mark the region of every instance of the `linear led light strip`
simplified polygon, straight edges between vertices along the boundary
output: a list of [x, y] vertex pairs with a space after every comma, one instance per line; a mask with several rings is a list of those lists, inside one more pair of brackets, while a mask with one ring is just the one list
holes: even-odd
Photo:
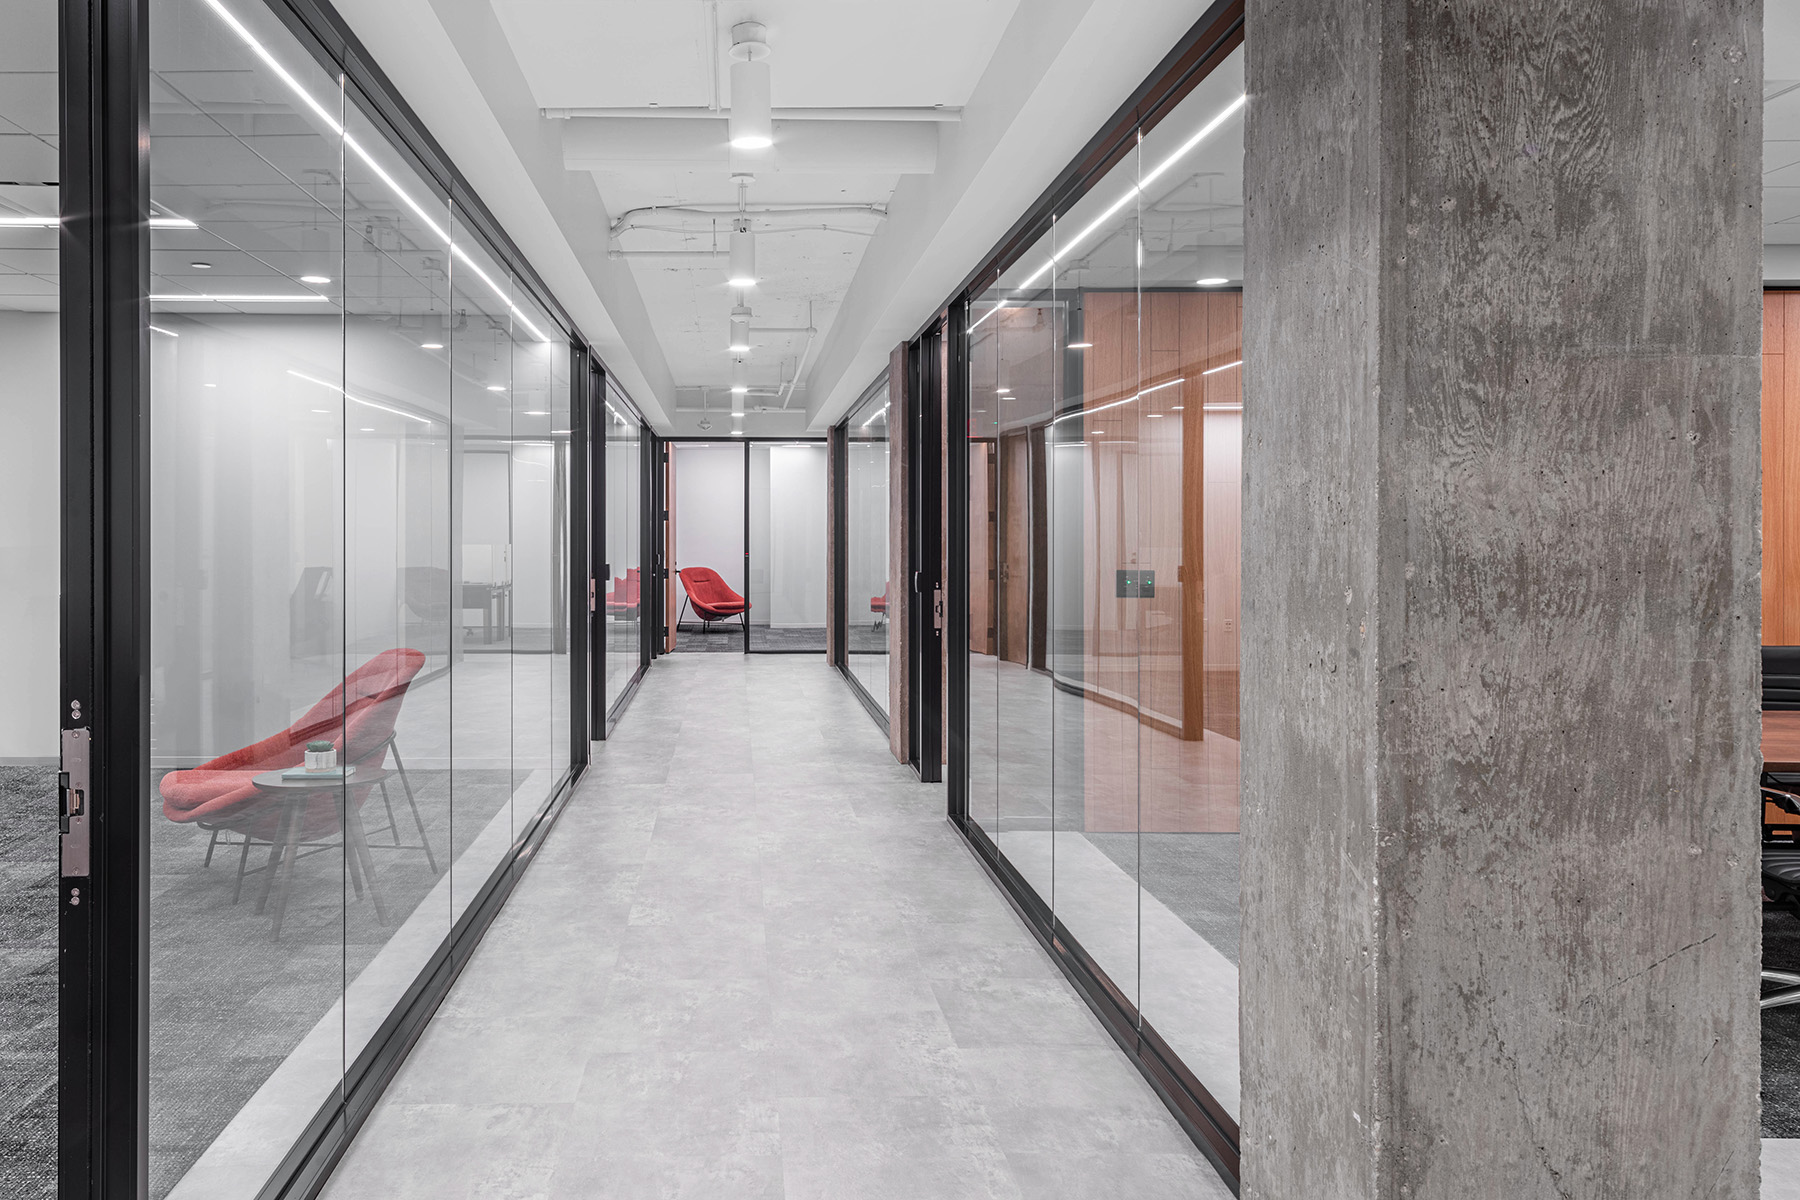
[[1054, 419], [1050, 424], [1055, 424], [1066, 420], [1090, 415], [1127, 404], [1156, 391], [1180, 384], [1184, 380], [1177, 378], [1141, 391], [1131, 396], [1093, 408], [1076, 410]]
[[[59, 217], [51, 216], [5, 215], [0, 217], [0, 228], [57, 228], [62, 223]], [[173, 228], [188, 229], [197, 228], [197, 224], [190, 219], [176, 216], [154, 216], [149, 219], [150, 228]]]
[[353, 402], [392, 414], [429, 425], [433, 423], [431, 419], [352, 395], [331, 382], [295, 370], [289, 369], [287, 373], [301, 379], [327, 388], [342, 395]]
[[[1015, 296], [1021, 295], [1075, 248], [1100, 228], [1136, 196], [1198, 146], [1244, 106], [1247, 96], [1240, 95], [1159, 165], [1130, 188], [1088, 226], [1061, 247], [1035, 272], [1014, 290]], [[1006, 305], [1004, 299], [969, 327], [971, 331]]]
[[540, 342], [549, 341], [511, 298], [432, 217], [407, 191], [400, 186], [323, 105], [306, 90], [219, 0], [205, 0], [220, 17], [251, 49], [365, 164], [397, 196], [401, 199], [438, 238], [446, 243], [454, 257], [460, 260], [481, 279]]
[[276, 294], [152, 294], [147, 298], [153, 302], [171, 303], [188, 302], [245, 303], [330, 302], [328, 297], [314, 293], [280, 295]]

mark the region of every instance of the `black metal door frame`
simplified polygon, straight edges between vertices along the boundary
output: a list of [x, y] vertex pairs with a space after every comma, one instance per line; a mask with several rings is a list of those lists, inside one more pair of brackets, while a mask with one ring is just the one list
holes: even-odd
[[937, 783], [944, 779], [943, 704], [944, 682], [943, 665], [945, 598], [943, 572], [943, 441], [946, 313], [941, 315], [909, 345], [907, 419], [909, 439], [908, 453], [909, 559], [912, 596], [908, 606], [909, 640], [908, 669], [910, 678], [908, 736], [910, 759], [922, 782]]
[[139, 792], [149, 769], [149, 515], [148, 357], [149, 232], [147, 0], [63, 0], [60, 9], [60, 235], [63, 506], [60, 717], [66, 774], [58, 775], [63, 819], [59, 889], [59, 1195], [65, 1200], [141, 1196], [147, 1191], [148, 965], [148, 807]]

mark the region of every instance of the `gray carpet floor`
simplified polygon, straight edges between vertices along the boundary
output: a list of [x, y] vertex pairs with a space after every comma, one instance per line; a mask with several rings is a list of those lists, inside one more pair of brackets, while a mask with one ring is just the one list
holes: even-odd
[[[678, 626], [675, 653], [742, 653], [746, 650], [743, 627], [735, 623], [714, 624], [708, 632], [698, 622], [683, 622]], [[823, 627], [774, 627], [753, 625], [750, 629], [750, 651], [809, 652], [825, 653], [825, 632]]]
[[[1800, 1138], [1800, 1005], [1768, 1009], [1762, 1012], [1762, 1133], [1764, 1137]], [[1800, 972], [1800, 918], [1780, 909], [1766, 908], [1764, 915], [1764, 965], [1767, 969]]]
[[47, 1200], [55, 1195], [57, 1000], [57, 840], [55, 774], [53, 767], [0, 766], [0, 1194], [11, 1200]]

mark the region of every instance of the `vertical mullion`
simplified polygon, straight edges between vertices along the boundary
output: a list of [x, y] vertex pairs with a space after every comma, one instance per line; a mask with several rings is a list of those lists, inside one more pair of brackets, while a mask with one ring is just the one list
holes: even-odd
[[148, 304], [149, 252], [147, 0], [63, 0], [60, 17], [60, 206], [63, 540], [60, 729], [90, 729], [90, 874], [59, 880], [59, 1194], [65, 1198], [142, 1196], [147, 1190], [147, 870], [149, 810], [140, 793], [148, 771]]
[[947, 801], [949, 818], [958, 825], [968, 816], [969, 655], [971, 634], [969, 616], [971, 593], [969, 554], [970, 491], [969, 454], [967, 294], [950, 304], [945, 323], [947, 349], [945, 386], [947, 498], [947, 579], [943, 581], [946, 607], [944, 637], [948, 661], [947, 699], [948, 759]]

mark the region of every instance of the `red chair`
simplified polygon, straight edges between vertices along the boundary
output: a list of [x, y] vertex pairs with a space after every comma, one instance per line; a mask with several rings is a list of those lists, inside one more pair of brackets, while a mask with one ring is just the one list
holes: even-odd
[[614, 587], [606, 599], [606, 611], [610, 614], [628, 614], [635, 611], [641, 603], [641, 572], [639, 568], [628, 568], [625, 577], [614, 579]]
[[[386, 801], [385, 763], [391, 751], [433, 874], [438, 870], [395, 740], [394, 728], [405, 693], [425, 661], [425, 654], [413, 649], [393, 649], [377, 655], [358, 669], [289, 728], [190, 770], [172, 771], [160, 783], [164, 816], [177, 823], [193, 823], [212, 832], [205, 861], [208, 866], [221, 833], [236, 833], [243, 838], [233, 904], [239, 899], [251, 842], [267, 842], [272, 848], [257, 909], [260, 914], [269, 897], [275, 873], [284, 873], [283, 893], [278, 901], [275, 933], [277, 937], [300, 844], [336, 835], [345, 825], [352, 845], [351, 877], [361, 895], [361, 874], [369, 874], [369, 885], [379, 916], [384, 914], [371, 872], [359, 812], [372, 790], [379, 785]], [[330, 785], [284, 797], [261, 790], [252, 782], [258, 774], [303, 765], [307, 742], [329, 739], [337, 750], [339, 763], [355, 766], [368, 783], [358, 783], [354, 774], [346, 790]]]
[[878, 619], [873, 626], [878, 627], [887, 619], [889, 604], [889, 588], [884, 585], [884, 591], [880, 596], [871, 598], [870, 603], [870, 610]]
[[693, 611], [703, 620], [703, 631], [709, 632], [711, 623], [739, 615], [747, 629], [747, 613], [751, 606], [744, 598], [731, 589], [713, 569], [701, 567], [680, 568], [677, 572], [687, 596], [683, 611], [691, 604]]

